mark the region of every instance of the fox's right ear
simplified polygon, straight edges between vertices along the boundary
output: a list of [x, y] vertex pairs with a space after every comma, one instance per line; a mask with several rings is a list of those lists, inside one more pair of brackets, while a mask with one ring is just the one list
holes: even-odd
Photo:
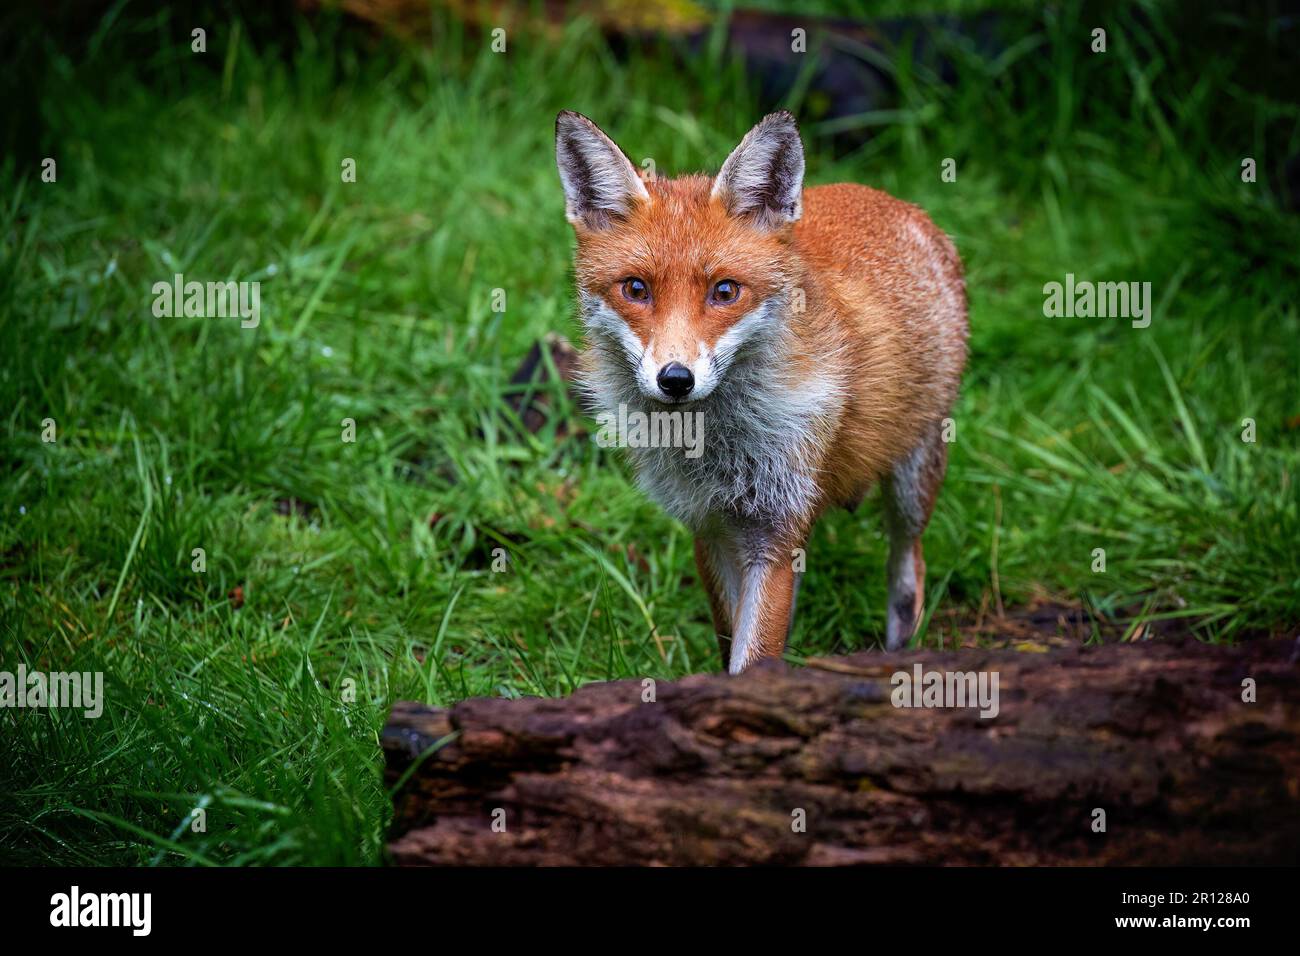
[[803, 181], [805, 166], [803, 148], [794, 115], [782, 110], [767, 116], [750, 130], [724, 163], [714, 181], [712, 195], [721, 200], [732, 215], [746, 218], [765, 228], [780, 228], [798, 220], [801, 216]]
[[590, 120], [576, 112], [565, 110], [558, 114], [556, 124], [556, 150], [557, 164], [566, 198], [566, 216], [571, 223], [595, 230], [607, 228], [611, 221], [627, 214], [636, 200], [649, 200], [649, 195], [631, 162], [613, 141]]

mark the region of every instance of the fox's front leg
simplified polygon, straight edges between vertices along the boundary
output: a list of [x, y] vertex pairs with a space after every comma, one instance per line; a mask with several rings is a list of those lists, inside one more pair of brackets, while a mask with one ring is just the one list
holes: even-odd
[[738, 603], [740, 582], [739, 570], [731, 549], [725, 540], [715, 536], [705, 537], [697, 536], [694, 543], [697, 569], [709, 601], [711, 615], [723, 665], [726, 669], [729, 664], [736, 609]]
[[802, 537], [795, 539], [782, 535], [770, 544], [750, 548], [741, 556], [739, 605], [736, 613], [729, 665], [731, 674], [738, 674], [760, 659], [782, 657], [793, 620], [794, 603], [800, 576], [794, 570], [793, 551], [801, 545]]

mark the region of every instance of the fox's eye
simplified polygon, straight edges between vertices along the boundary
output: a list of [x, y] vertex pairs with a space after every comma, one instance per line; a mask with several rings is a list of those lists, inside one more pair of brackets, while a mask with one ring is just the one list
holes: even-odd
[[650, 294], [648, 285], [640, 278], [632, 277], [624, 280], [622, 284], [622, 291], [624, 296], [629, 300], [637, 302], [644, 302], [649, 300]]
[[740, 296], [741, 286], [733, 280], [722, 280], [715, 284], [710, 294], [710, 300], [715, 304], [729, 304], [735, 301]]

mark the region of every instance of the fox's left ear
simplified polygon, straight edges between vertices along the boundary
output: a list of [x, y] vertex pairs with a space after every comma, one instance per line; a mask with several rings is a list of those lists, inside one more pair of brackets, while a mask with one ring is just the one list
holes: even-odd
[[749, 218], [764, 228], [775, 229], [800, 219], [804, 169], [804, 154], [795, 119], [792, 114], [784, 110], [770, 114], [752, 128], [724, 163], [714, 182], [712, 195], [720, 199], [732, 215]]
[[559, 112], [556, 124], [556, 148], [557, 164], [566, 198], [566, 216], [572, 224], [596, 230], [607, 228], [611, 221], [624, 217], [636, 202], [649, 201], [649, 194], [631, 162], [613, 141], [588, 118], [572, 111]]

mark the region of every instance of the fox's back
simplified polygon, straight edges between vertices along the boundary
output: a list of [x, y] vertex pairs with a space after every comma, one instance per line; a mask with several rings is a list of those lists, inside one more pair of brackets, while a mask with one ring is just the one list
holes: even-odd
[[[967, 325], [965, 288], [961, 263], [954, 245], [919, 207], [860, 184], [836, 184], [805, 189], [802, 215], [793, 232], [802, 259], [822, 284], [825, 297], [804, 331], [811, 341], [837, 330], [845, 343], [838, 371], [850, 394], [840, 432], [827, 465], [833, 475], [876, 476], [925, 429], [950, 414], [966, 358]], [[831, 494], [855, 495], [856, 489], [842, 487]]]
[[960, 314], [964, 341], [965, 295], [961, 262], [951, 241], [920, 208], [874, 188], [857, 184], [841, 183], [805, 189], [803, 216], [795, 227], [795, 240], [806, 261], [821, 273], [879, 305], [896, 307], [907, 315], [920, 308], [924, 313], [937, 297], [943, 307], [936, 319]]

